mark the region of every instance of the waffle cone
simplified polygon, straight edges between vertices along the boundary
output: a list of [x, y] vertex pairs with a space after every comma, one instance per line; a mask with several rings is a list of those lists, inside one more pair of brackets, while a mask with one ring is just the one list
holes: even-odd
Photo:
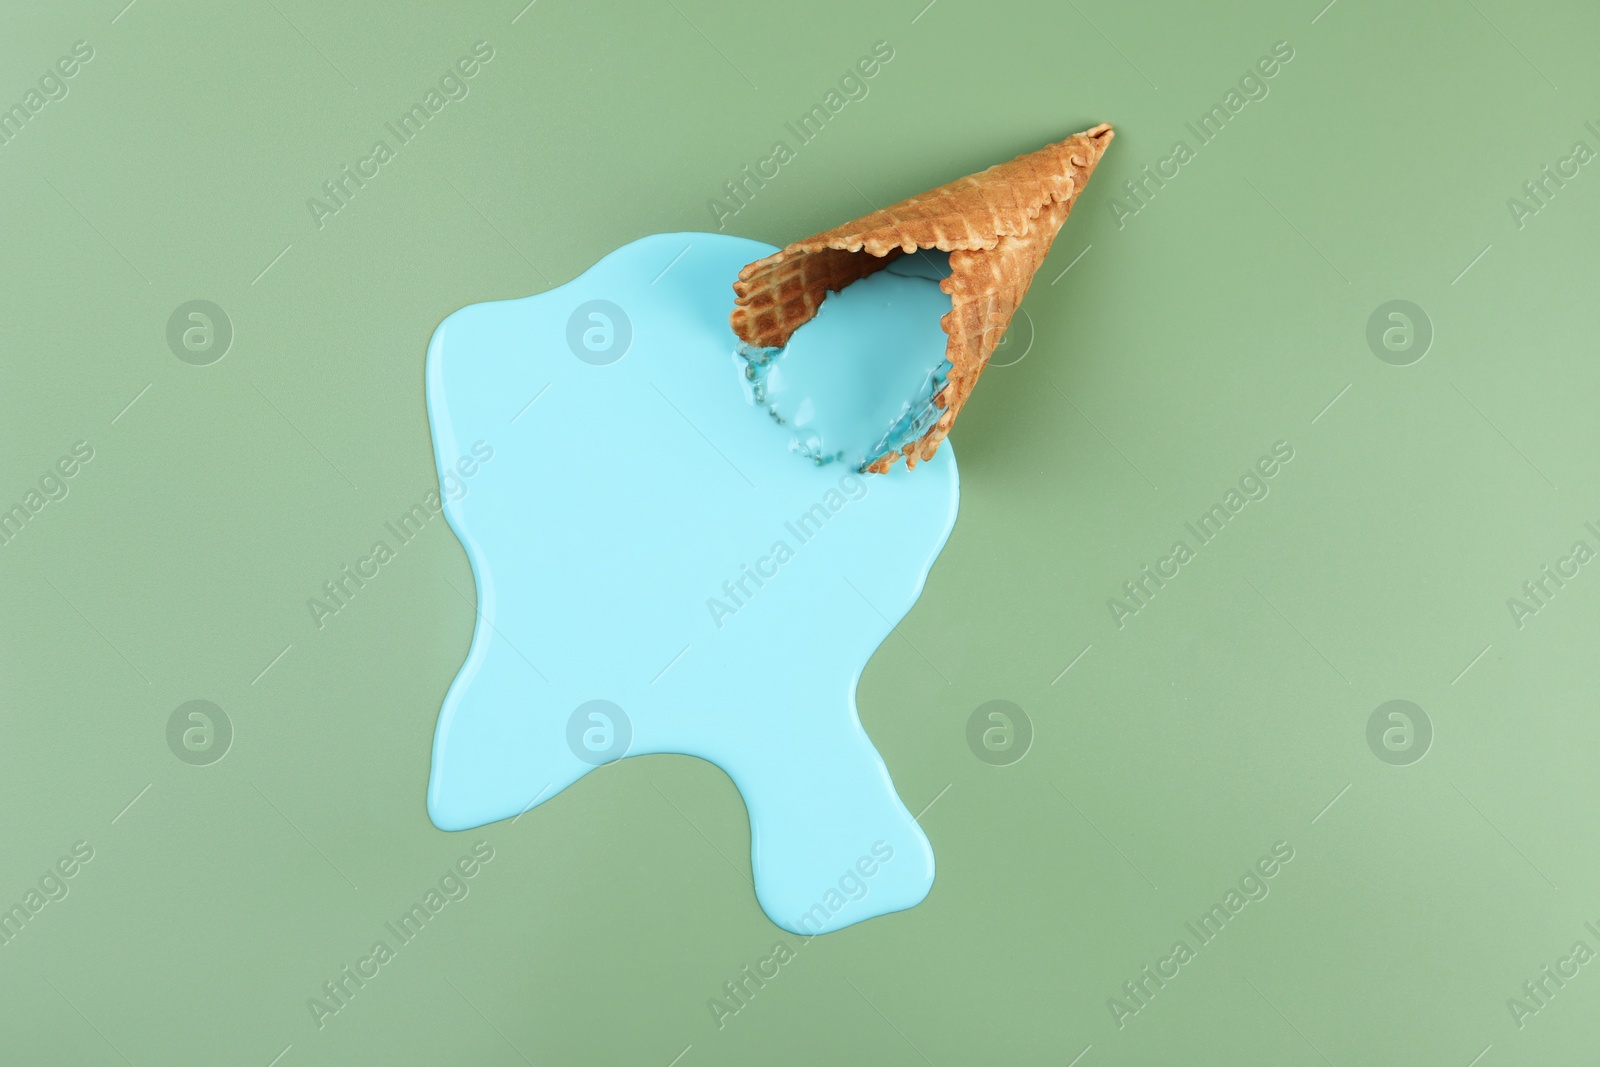
[[932, 400], [941, 413], [922, 436], [901, 448], [872, 458], [863, 469], [884, 474], [902, 454], [909, 469], [934, 454], [975, 385], [1078, 196], [1114, 135], [1111, 126], [1105, 124], [910, 198], [789, 246], [743, 268], [733, 286], [736, 298], [730, 321], [736, 335], [748, 345], [781, 348], [798, 328], [815, 316], [825, 296], [888, 265], [895, 257], [924, 248], [948, 252], [951, 275], [940, 283], [953, 303], [940, 324], [949, 337], [945, 354], [951, 365], [946, 384]]

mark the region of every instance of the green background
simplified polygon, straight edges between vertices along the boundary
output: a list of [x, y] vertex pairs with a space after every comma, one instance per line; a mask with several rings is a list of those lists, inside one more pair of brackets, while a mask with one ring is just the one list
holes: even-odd
[[[0, 154], [0, 503], [9, 506], [80, 439], [95, 457], [1, 552], [0, 907], [16, 903], [81, 839], [95, 856], [0, 953], [0, 1059], [39, 1064], [1058, 1064], [1591, 1064], [1600, 1032], [1600, 966], [1587, 965], [1519, 1028], [1506, 1002], [1600, 923], [1596, 693], [1600, 565], [1587, 565], [1519, 628], [1506, 602], [1600, 523], [1595, 304], [1600, 164], [1585, 166], [1519, 227], [1506, 203], [1600, 121], [1593, 7], [1489, 0], [1401, 5], [924, 2], [720, 6], [704, 0], [466, 5], [110, 3], [10, 4], [0, 39], [0, 105], [10, 107], [79, 39], [95, 56]], [[882, 39], [895, 57], [727, 228], [778, 245], [1104, 120], [1119, 133], [1025, 303], [1034, 337], [1024, 359], [988, 372], [954, 433], [965, 489], [959, 521], [918, 605], [865, 669], [861, 718], [934, 845], [938, 879], [923, 905], [815, 940], [720, 1031], [706, 1002], [782, 937], [752, 896], [745, 810], [722, 772], [689, 757], [646, 757], [607, 767], [515, 822], [450, 836], [428, 823], [423, 799], [435, 716], [472, 635], [475, 596], [464, 551], [438, 522], [320, 631], [304, 601], [436, 485], [422, 393], [423, 350], [436, 323], [463, 304], [543, 291], [642, 234], [714, 227], [707, 203]], [[319, 1030], [305, 1004], [480, 839], [496, 854], [456, 902]], [[305, 203], [481, 39], [495, 56], [423, 133], [319, 230]], [[1279, 440], [1295, 451], [1270, 486], [1120, 629], [1106, 605]], [[1119, 1030], [1108, 1004], [1279, 841], [1295, 850], [1269, 887]], [[1111, 203], [1280, 40], [1295, 50], [1268, 88], [1120, 227]], [[189, 699], [215, 701], [235, 731], [225, 759], [193, 767], [168, 750], [167, 719]], [[1036, 734], [1024, 759], [996, 768], [967, 747], [968, 716], [996, 698], [1019, 704]], [[235, 334], [221, 361], [192, 367], [167, 347], [167, 318], [193, 298], [220, 304]], [[1391, 366], [1367, 345], [1368, 317], [1394, 298], [1419, 304], [1435, 334], [1424, 359]], [[1368, 747], [1368, 717], [1393, 698], [1415, 702], [1433, 726], [1425, 759], [1395, 766]]]

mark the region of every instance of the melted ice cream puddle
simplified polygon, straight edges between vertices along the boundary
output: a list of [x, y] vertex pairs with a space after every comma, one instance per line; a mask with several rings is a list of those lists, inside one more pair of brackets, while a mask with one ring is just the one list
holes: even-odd
[[[436, 826], [455, 831], [519, 816], [610, 761], [629, 755], [675, 752], [704, 758], [726, 771], [748, 808], [755, 895], [774, 923], [800, 934], [830, 931], [920, 903], [933, 885], [933, 851], [856, 716], [855, 685], [868, 659], [911, 608], [955, 521], [959, 495], [955, 459], [949, 442], [916, 471], [874, 475], [800, 461], [785, 447], [792, 430], [752, 410], [730, 366], [732, 281], [742, 266], [777, 249], [728, 235], [660, 234], [626, 245], [566, 285], [528, 298], [470, 305], [437, 328], [427, 354], [426, 395], [437, 465], [445, 473], [480, 440], [496, 457], [443, 511], [472, 563], [479, 614], [466, 660], [444, 699], [436, 730], [426, 805]], [[883, 426], [884, 412], [824, 409], [822, 399], [889, 391], [897, 404], [925, 385], [926, 367], [888, 371], [864, 357], [943, 358], [933, 281], [882, 272], [879, 303], [850, 296], [871, 277], [828, 299], [822, 328], [791, 345], [794, 399], [813, 398], [818, 439], [852, 456]], [[869, 334], [854, 362], [835, 357], [822, 342], [838, 324]], [[706, 864], [698, 849], [680, 862]]]

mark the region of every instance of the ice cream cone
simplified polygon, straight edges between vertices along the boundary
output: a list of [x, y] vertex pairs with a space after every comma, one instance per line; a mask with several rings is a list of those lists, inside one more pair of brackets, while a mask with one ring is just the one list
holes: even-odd
[[903, 454], [908, 468], [932, 456], [970, 394], [1078, 196], [1114, 135], [1110, 124], [1100, 126], [900, 202], [791, 245], [743, 268], [733, 286], [736, 296], [730, 324], [746, 344], [774, 349], [787, 343], [792, 333], [815, 315], [825, 296], [880, 269], [900, 255], [930, 248], [949, 253], [950, 276], [940, 283], [951, 299], [951, 311], [941, 318], [950, 368], [946, 383], [932, 399], [940, 414], [917, 439], [869, 459], [863, 469], [883, 474]]

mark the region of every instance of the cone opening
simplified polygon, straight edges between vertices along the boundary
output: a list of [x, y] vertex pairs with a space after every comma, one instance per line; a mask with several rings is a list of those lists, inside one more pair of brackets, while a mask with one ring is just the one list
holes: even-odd
[[865, 272], [836, 291], [826, 291], [808, 329], [797, 331], [783, 348], [738, 344], [746, 399], [767, 412], [787, 433], [790, 449], [819, 465], [840, 462], [858, 471], [886, 452], [899, 450], [922, 437], [944, 411], [935, 398], [943, 394], [950, 378], [949, 337], [943, 328], [953, 301], [941, 284], [949, 275], [948, 255], [932, 249], [915, 254], [896, 253], [856, 265], [852, 273]]

